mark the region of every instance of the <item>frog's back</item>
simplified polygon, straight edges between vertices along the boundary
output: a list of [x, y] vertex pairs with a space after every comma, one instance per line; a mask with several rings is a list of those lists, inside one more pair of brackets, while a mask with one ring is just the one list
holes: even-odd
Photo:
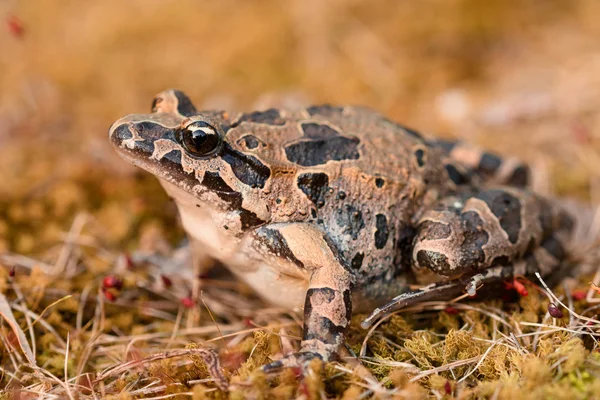
[[411, 178], [426, 180], [428, 184], [438, 185], [439, 171], [447, 154], [439, 147], [432, 147], [418, 132], [389, 120], [377, 112], [365, 107], [320, 105], [300, 110], [288, 110], [272, 109], [233, 116], [227, 129], [235, 132], [228, 132], [227, 136], [242, 146], [242, 150], [254, 150], [258, 156], [269, 164], [301, 170], [327, 170], [333, 172], [341, 168], [355, 169], [364, 176], [387, 178], [390, 183], [395, 182], [403, 185]]
[[[320, 224], [359, 277], [359, 284], [375, 292], [409, 266], [408, 250], [413, 237], [413, 227], [421, 211], [451, 189], [444, 167], [445, 152], [440, 148], [430, 146], [417, 132], [403, 127], [366, 108], [349, 106], [339, 107], [325, 105], [310, 107], [301, 111], [269, 110], [233, 116], [227, 135], [229, 141], [240, 146], [240, 150], [252, 153], [271, 168], [272, 176], [267, 193], [280, 192], [272, 222], [302, 221]], [[290, 187], [294, 188], [295, 195], [290, 195]]]

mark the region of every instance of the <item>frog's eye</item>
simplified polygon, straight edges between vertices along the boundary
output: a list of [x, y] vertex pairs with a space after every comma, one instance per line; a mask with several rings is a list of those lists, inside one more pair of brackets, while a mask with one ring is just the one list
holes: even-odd
[[191, 156], [199, 158], [207, 158], [215, 155], [222, 149], [222, 138], [217, 129], [213, 126], [203, 121], [193, 121], [177, 131], [177, 138], [180, 143], [188, 153]]

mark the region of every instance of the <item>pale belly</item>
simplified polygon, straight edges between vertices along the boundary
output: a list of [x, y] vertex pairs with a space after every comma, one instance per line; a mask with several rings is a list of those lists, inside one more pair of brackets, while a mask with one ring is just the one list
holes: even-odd
[[288, 309], [297, 309], [304, 306], [306, 292], [308, 287], [308, 281], [300, 278], [294, 277], [280, 273], [276, 268], [264, 264], [258, 266], [250, 271], [241, 271], [231, 268], [231, 270], [238, 278], [246, 283], [261, 297], [271, 305]]

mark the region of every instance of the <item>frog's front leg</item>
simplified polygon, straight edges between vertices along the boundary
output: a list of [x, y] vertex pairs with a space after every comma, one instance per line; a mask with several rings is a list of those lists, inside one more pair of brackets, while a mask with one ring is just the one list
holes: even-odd
[[[318, 227], [311, 224], [299, 223], [282, 223], [264, 226], [257, 229], [249, 239], [249, 244], [264, 266], [275, 269], [282, 275], [307, 276], [308, 282], [304, 304], [304, 326], [300, 352], [283, 358], [264, 367], [267, 372], [286, 367], [302, 366], [311, 359], [317, 357], [325, 361], [335, 355], [344, 341], [344, 333], [350, 322], [352, 308], [351, 299], [351, 289], [355, 278], [350, 272], [332, 240]], [[280, 297], [285, 297], [288, 289], [285, 285], [278, 288]], [[291, 292], [298, 288], [290, 287]], [[299, 280], [295, 284], [301, 284]], [[264, 274], [270, 276], [274, 274]]]

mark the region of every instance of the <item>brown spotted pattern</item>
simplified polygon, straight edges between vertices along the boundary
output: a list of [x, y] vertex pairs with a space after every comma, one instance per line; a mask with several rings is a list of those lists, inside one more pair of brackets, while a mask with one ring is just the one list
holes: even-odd
[[[304, 307], [304, 334], [300, 353], [271, 364], [271, 368], [300, 364], [315, 356], [327, 360], [339, 349], [351, 317], [352, 307], [366, 312], [393, 298], [392, 303], [376, 312], [380, 312], [431, 298], [448, 298], [482, 282], [503, 279], [517, 271], [530, 274], [537, 271], [550, 275], [567, 255], [565, 244], [571, 229], [570, 219], [551, 202], [528, 191], [528, 167], [514, 159], [505, 160], [464, 143], [429, 139], [364, 107], [316, 105], [302, 110], [270, 109], [238, 114], [219, 111], [199, 111], [181, 91], [167, 90], [157, 95], [150, 114], [129, 115], [114, 123], [110, 130], [110, 140], [123, 158], [157, 176], [178, 207], [184, 227], [197, 249], [218, 260], [270, 302], [287, 307]], [[181, 144], [182, 130], [212, 126], [222, 141], [204, 157], [194, 157], [189, 148]], [[412, 292], [408, 289], [415, 281], [423, 283], [441, 281]]]
[[[530, 253], [547, 253], [557, 261], [565, 259], [565, 253], [560, 242], [550, 235], [568, 232], [568, 227], [562, 226], [559, 216], [550, 203], [525, 189], [508, 187], [488, 189], [472, 194], [466, 194], [447, 198], [425, 213], [419, 222], [413, 248], [413, 269], [418, 277], [423, 274], [423, 268], [427, 268], [439, 276], [451, 277], [488, 268], [495, 265], [506, 265]], [[554, 260], [551, 265], [558, 263]]]

